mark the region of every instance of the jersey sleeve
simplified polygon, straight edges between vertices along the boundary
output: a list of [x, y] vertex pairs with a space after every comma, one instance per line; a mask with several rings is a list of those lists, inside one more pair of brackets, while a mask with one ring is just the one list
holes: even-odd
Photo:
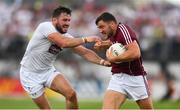
[[120, 23], [119, 28], [121, 32], [122, 40], [123, 45], [126, 45], [131, 43], [135, 40], [137, 40], [135, 32], [128, 26], [123, 24], [121, 24]]
[[46, 23], [41, 23], [39, 27], [39, 30], [42, 35], [43, 33], [43, 36], [48, 37], [48, 35], [49, 35], [53, 33], [57, 32], [57, 31], [54, 26], [53, 26], [51, 22], [44, 22]]

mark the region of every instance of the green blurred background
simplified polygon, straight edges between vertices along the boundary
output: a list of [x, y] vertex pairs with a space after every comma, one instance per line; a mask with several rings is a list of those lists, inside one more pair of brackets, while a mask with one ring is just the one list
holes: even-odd
[[[8, 98], [4, 98], [0, 100], [0, 105], [1, 109], [38, 109], [37, 107], [34, 103], [30, 98], [26, 99]], [[82, 109], [101, 109], [102, 105], [102, 101], [99, 99], [87, 100], [89, 99], [81, 100], [83, 99], [79, 100], [79, 108]], [[179, 109], [180, 107], [180, 103], [178, 102], [166, 101], [160, 102], [158, 101], [154, 101], [153, 104], [155, 109], [168, 109], [170, 110], [175, 109]], [[53, 109], [65, 109], [65, 100], [61, 99], [49, 98], [50, 103]], [[131, 101], [127, 101], [123, 104], [122, 109], [138, 109], [138, 108], [137, 104]]]

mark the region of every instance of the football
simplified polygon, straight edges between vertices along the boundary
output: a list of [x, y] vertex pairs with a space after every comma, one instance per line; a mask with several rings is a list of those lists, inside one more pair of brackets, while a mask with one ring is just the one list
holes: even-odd
[[116, 56], [120, 55], [126, 51], [125, 45], [124, 47], [121, 43], [116, 43], [112, 44], [109, 48], [108, 51], [111, 51], [111, 47], [112, 49], [112, 53], [115, 57]]

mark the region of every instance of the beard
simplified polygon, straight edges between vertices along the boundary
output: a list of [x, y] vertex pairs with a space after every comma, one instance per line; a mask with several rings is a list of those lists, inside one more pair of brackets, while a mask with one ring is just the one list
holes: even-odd
[[108, 28], [110, 29], [107, 35], [108, 37], [109, 38], [115, 35], [116, 33], [112, 28]]
[[67, 33], [62, 30], [62, 26], [61, 26], [57, 24], [55, 27], [58, 32], [62, 34], [63, 34]]
[[114, 33], [112, 29], [110, 28], [109, 27], [109, 31], [106, 36], [107, 38], [107, 39], [115, 35], [114, 34]]
[[114, 35], [113, 31], [110, 31], [107, 36], [108, 36], [108, 38]]

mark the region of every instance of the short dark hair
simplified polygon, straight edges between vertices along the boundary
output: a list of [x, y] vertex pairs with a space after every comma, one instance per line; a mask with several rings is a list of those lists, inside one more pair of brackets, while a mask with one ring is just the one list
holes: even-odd
[[68, 8], [63, 6], [60, 6], [55, 9], [54, 10], [52, 14], [52, 17], [57, 17], [62, 13], [66, 13], [70, 15], [71, 15], [71, 9]]
[[116, 19], [112, 14], [108, 12], [106, 12], [102, 13], [99, 17], [98, 16], [95, 22], [96, 24], [97, 25], [100, 20], [103, 20], [104, 22], [115, 21], [113, 22], [117, 23]]

